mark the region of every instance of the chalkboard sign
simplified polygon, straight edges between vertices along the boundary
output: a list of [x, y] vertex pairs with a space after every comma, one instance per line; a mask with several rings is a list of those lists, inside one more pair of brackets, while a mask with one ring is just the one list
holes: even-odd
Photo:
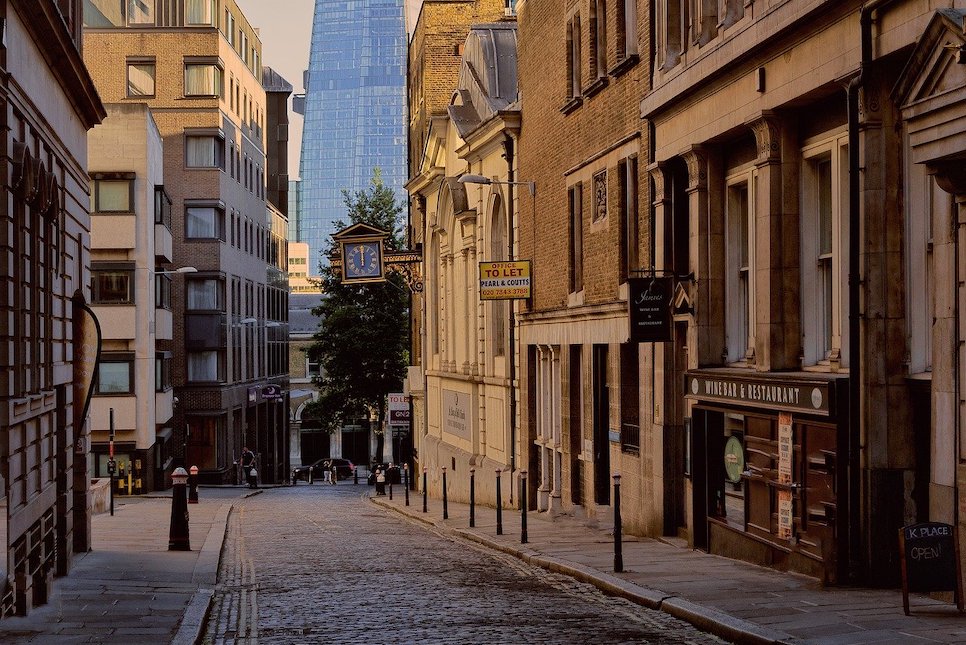
[[945, 523], [929, 522], [903, 527], [900, 531], [900, 543], [904, 609], [907, 616], [909, 612], [908, 592], [923, 592], [954, 591], [959, 611], [964, 610], [961, 573], [959, 567], [959, 551], [958, 536], [954, 527]]

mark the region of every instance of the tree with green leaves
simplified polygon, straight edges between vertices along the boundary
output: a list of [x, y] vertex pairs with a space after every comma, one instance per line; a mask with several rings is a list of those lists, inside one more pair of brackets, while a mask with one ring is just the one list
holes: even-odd
[[[361, 418], [369, 418], [371, 410], [377, 412], [378, 456], [382, 453], [383, 437], [381, 431], [385, 417], [387, 394], [401, 390], [408, 358], [408, 311], [410, 291], [400, 274], [389, 272], [385, 282], [347, 285], [341, 282], [341, 272], [323, 261], [320, 266], [322, 302], [312, 313], [320, 317], [320, 325], [307, 352], [309, 359], [319, 363], [321, 376], [314, 378], [321, 395], [306, 411], [320, 420], [325, 428], [332, 432]], [[387, 251], [401, 249], [403, 245], [398, 223], [402, 208], [391, 189], [385, 185], [377, 167], [367, 189], [352, 194], [342, 191], [350, 222], [336, 222], [337, 231], [354, 224], [361, 223], [389, 232], [384, 244]], [[324, 252], [330, 258], [339, 251], [333, 241]]]

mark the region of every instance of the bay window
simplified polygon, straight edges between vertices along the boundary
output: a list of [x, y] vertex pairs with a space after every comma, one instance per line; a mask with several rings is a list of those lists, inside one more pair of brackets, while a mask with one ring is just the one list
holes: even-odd
[[223, 239], [224, 223], [224, 212], [220, 207], [206, 206], [185, 206], [185, 237], [192, 239]]

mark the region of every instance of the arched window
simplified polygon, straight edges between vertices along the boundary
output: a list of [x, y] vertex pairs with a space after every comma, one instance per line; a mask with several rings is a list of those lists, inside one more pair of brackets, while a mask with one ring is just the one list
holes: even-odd
[[[491, 261], [504, 261], [509, 259], [507, 220], [502, 198], [497, 194], [493, 200], [491, 209], [489, 253]], [[490, 344], [493, 357], [506, 356], [508, 317], [508, 301], [504, 300], [490, 302]]]

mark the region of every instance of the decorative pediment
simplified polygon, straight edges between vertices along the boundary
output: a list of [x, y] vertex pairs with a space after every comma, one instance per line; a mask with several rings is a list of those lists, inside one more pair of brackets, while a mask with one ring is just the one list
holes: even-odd
[[355, 240], [360, 239], [379, 239], [388, 237], [388, 232], [369, 225], [364, 223], [356, 223], [345, 228], [333, 234], [332, 237], [337, 243], [349, 239]]
[[959, 90], [966, 86], [966, 33], [966, 9], [944, 9], [936, 12], [920, 38], [893, 91], [893, 97], [898, 105], [903, 108], [946, 94], [953, 90]]

